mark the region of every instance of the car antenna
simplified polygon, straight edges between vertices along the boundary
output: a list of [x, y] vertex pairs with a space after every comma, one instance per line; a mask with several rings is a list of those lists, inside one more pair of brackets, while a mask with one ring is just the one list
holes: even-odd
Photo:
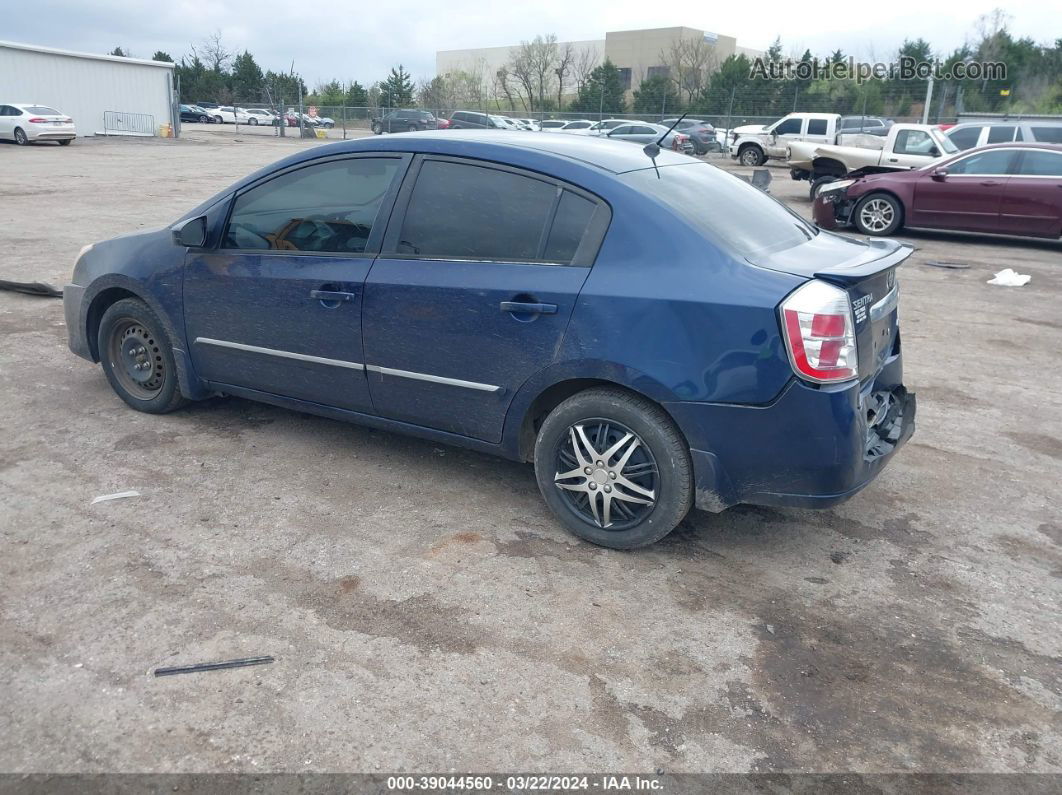
[[653, 160], [655, 168], [655, 159], [659, 154], [661, 150], [660, 145], [664, 140], [686, 116], [689, 111], [682, 114], [672, 125], [657, 141], [647, 144], [643, 149], [644, 153]]

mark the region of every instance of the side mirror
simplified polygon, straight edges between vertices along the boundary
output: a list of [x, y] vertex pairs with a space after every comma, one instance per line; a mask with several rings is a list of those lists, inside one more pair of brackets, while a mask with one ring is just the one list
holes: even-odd
[[171, 230], [176, 245], [193, 248], [199, 248], [205, 245], [207, 236], [207, 223], [205, 217], [201, 216], [178, 223]]
[[936, 181], [945, 181], [946, 177], [948, 173], [947, 169], [943, 168], [936, 168], [931, 174], [931, 178]]
[[929, 153], [930, 157], [940, 157], [940, 150], [935, 145], [930, 148]]

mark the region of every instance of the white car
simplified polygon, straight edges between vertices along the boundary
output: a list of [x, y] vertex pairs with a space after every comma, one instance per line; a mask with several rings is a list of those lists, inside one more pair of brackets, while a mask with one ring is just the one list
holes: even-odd
[[617, 127], [628, 124], [645, 124], [649, 123], [638, 120], [616, 119], [607, 119], [592, 124], [588, 127], [562, 128], [562, 131], [577, 134], [593, 136], [604, 136], [611, 130]]
[[209, 111], [217, 118], [220, 117], [222, 123], [239, 124], [251, 124], [251, 115], [244, 109], [231, 106], [220, 106]]
[[57, 141], [62, 145], [69, 145], [76, 136], [76, 130], [72, 118], [49, 106], [25, 103], [0, 105], [0, 140], [14, 140], [17, 144], [22, 145], [38, 141]]
[[508, 117], [499, 115], [489, 115], [490, 120], [500, 129], [515, 130], [521, 130], [524, 128], [514, 120]]
[[270, 111], [263, 109], [253, 109], [241, 109], [248, 116], [246, 123], [252, 126], [259, 125], [274, 125], [278, 117]]
[[595, 123], [589, 120], [572, 120], [567, 122], [556, 130], [557, 132], [570, 133], [587, 134], [587, 132]]
[[533, 131], [537, 131], [541, 129], [538, 120], [527, 118], [519, 118], [514, 120], [523, 125], [528, 130]]

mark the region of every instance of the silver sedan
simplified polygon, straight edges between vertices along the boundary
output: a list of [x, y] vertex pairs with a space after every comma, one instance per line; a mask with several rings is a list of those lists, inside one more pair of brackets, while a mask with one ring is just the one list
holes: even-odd
[[669, 128], [658, 124], [643, 122], [618, 125], [606, 132], [603, 137], [644, 145], [662, 139], [661, 147], [688, 153], [693, 152], [694, 147], [688, 135], [675, 131], [668, 132]]

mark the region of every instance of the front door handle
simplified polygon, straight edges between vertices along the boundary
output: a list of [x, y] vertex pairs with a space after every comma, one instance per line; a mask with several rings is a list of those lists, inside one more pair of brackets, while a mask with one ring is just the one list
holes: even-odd
[[557, 305], [553, 304], [520, 302], [504, 301], [500, 303], [500, 310], [504, 312], [523, 314], [556, 314], [558, 310]]
[[348, 292], [321, 290], [310, 290], [310, 299], [319, 300], [323, 302], [347, 302], [351, 301], [356, 297], [356, 293]]
[[981, 186], [989, 186], [987, 187], [997, 186], [1001, 184], [1001, 182], [992, 180], [980, 181]]

